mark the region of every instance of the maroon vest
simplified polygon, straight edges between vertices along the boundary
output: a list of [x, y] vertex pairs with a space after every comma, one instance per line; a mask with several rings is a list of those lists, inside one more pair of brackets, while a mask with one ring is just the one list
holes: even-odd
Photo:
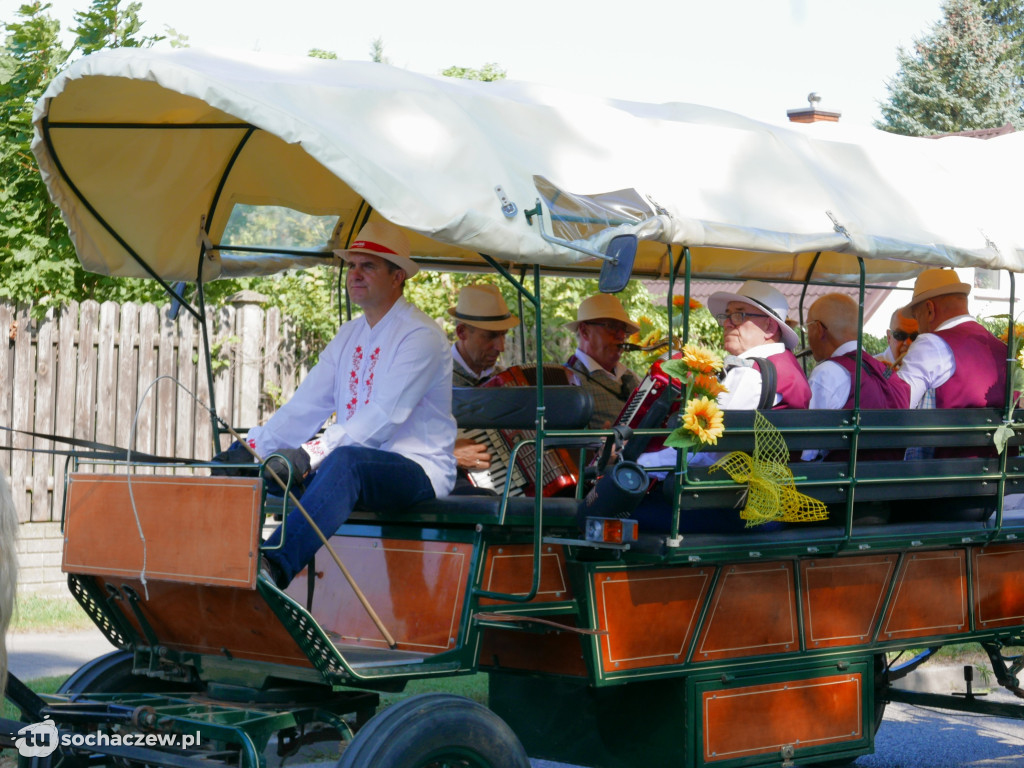
[[[887, 375], [888, 367], [867, 353], [861, 352], [860, 407], [864, 409], [909, 409], [910, 386], [896, 375]], [[850, 410], [854, 404], [854, 390], [856, 359], [856, 351], [828, 359], [844, 368], [851, 376], [851, 393], [843, 407]], [[898, 461], [903, 459], [905, 451], [901, 449], [870, 449], [857, 452], [859, 459], [875, 461]], [[849, 457], [849, 451], [829, 451], [827, 458], [830, 461], [846, 461]]]
[[[909, 409], [910, 393], [910, 386], [896, 375], [887, 375], [888, 367], [867, 353], [862, 352], [861, 356], [860, 405], [861, 409]], [[829, 359], [840, 365], [851, 375], [851, 392], [843, 408], [850, 409], [854, 406], [854, 393], [853, 384], [856, 380], [856, 351]]]
[[783, 352], [767, 357], [775, 366], [777, 374], [776, 392], [780, 397], [780, 402], [773, 406], [773, 410], [778, 409], [807, 409], [810, 403], [811, 393], [807, 379], [799, 362], [791, 351], [787, 350]]
[[[955, 361], [955, 371], [948, 381], [935, 389], [936, 408], [958, 408], [1003, 407], [1006, 401], [1006, 368], [1007, 346], [977, 322], [963, 322], [951, 328], [933, 332], [951, 346]], [[936, 448], [935, 458], [964, 457], [994, 457], [998, 455], [994, 447], [990, 449], [976, 448]]]
[[977, 322], [964, 322], [954, 327], [934, 332], [951, 347], [955, 361], [955, 371], [948, 381], [935, 390], [936, 408], [1004, 407], [1005, 403], [1007, 346]]

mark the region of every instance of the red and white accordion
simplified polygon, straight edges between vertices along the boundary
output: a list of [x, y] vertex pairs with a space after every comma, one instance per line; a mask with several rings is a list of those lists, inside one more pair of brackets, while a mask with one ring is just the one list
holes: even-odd
[[[578, 479], [578, 467], [571, 451], [563, 448], [546, 449], [543, 458], [543, 475], [538, 484], [536, 476], [536, 452], [534, 444], [522, 447], [516, 455], [515, 464], [511, 467], [512, 477], [509, 494], [534, 496], [539, 485], [543, 496], [552, 496], [576, 487]], [[489, 469], [468, 472], [470, 480], [475, 486], [501, 492], [510, 468], [509, 459], [516, 443], [536, 437], [534, 430], [496, 429], [467, 430], [465, 436], [487, 446], [493, 457]], [[480, 386], [485, 387], [535, 386], [537, 381], [537, 366], [514, 366], [496, 375]], [[570, 384], [567, 371], [562, 366], [543, 366], [543, 380], [545, 385], [565, 385]]]
[[[643, 429], [665, 427], [670, 416], [679, 410], [679, 397], [682, 388], [679, 380], [670, 378], [662, 369], [662, 360], [654, 362], [645, 377], [627, 400], [625, 405], [616, 420], [615, 425], [624, 425], [634, 429]], [[651, 451], [660, 450], [664, 445], [664, 437], [653, 437], [648, 440], [635, 439], [637, 447], [642, 444], [642, 451]], [[629, 454], [642, 452], [636, 447]], [[636, 456], [626, 455], [626, 459], [632, 459]]]

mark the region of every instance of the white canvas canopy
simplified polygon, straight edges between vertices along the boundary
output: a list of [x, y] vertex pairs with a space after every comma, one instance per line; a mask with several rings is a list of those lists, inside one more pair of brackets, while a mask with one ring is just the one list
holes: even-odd
[[[833, 125], [778, 127], [715, 109], [676, 103], [657, 105], [608, 100], [525, 83], [483, 83], [422, 75], [380, 64], [181, 50], [118, 49], [84, 57], [56, 78], [36, 105], [34, 150], [50, 193], [62, 211], [84, 267], [103, 274], [145, 277], [147, 270], [167, 280], [196, 280], [202, 243], [217, 246], [235, 204], [280, 206], [339, 219], [334, 246], [348, 243], [370, 210], [409, 231], [417, 259], [467, 266], [481, 265], [480, 252], [497, 259], [570, 270], [599, 262], [545, 241], [523, 213], [543, 198], [545, 229], [603, 251], [611, 234], [635, 231], [642, 239], [636, 272], [652, 276], [664, 268], [667, 244], [690, 246], [694, 275], [802, 279], [816, 253], [823, 251], [814, 276], [822, 279], [858, 278], [860, 256], [874, 280], [901, 280], [928, 266], [971, 266], [1024, 271], [1024, 193], [1018, 177], [1024, 166], [1024, 134], [983, 141], [963, 138], [915, 139]], [[294, 259], [213, 249], [203, 261], [202, 279], [262, 273], [296, 264]], [[516, 208], [506, 216], [496, 186]]]

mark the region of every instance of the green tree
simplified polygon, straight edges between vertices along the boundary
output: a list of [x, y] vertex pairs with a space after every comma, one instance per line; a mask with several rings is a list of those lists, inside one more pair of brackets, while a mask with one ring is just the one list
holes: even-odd
[[480, 69], [476, 69], [454, 66], [449, 67], [441, 72], [442, 76], [457, 78], [490, 82], [505, 79], [508, 73], [496, 63], [487, 63]]
[[[50, 4], [37, 1], [20, 6], [14, 21], [4, 23], [5, 38], [0, 57], [0, 298], [16, 302], [32, 302], [34, 312], [41, 316], [49, 307], [61, 305], [72, 299], [94, 298], [98, 300], [145, 301], [163, 297], [162, 289], [153, 281], [112, 279], [86, 272], [79, 264], [59, 210], [50, 200], [31, 152], [33, 105], [72, 53], [59, 44], [59, 23], [49, 15]], [[114, 0], [94, 0], [88, 12], [76, 14], [76, 49], [86, 53], [101, 47], [127, 47], [151, 44], [161, 38], [140, 36], [139, 3], [131, 3], [122, 11]]]
[[319, 48], [313, 48], [308, 51], [307, 56], [315, 58], [330, 60], [336, 60], [339, 58], [337, 53]]
[[391, 64], [390, 58], [384, 54], [384, 42], [382, 37], [379, 36], [371, 41], [370, 57], [372, 61], [376, 63]]
[[1013, 70], [1004, 60], [1007, 47], [983, 16], [978, 0], [946, 0], [943, 6], [943, 19], [933, 27], [930, 34], [915, 42], [913, 53], [900, 48], [898, 53], [899, 71], [887, 85], [889, 100], [881, 105], [882, 119], [876, 122], [876, 127], [895, 133], [917, 136], [1002, 126], [1008, 122], [1020, 125], [1019, 99], [1014, 84]]
[[1007, 45], [1002, 61], [1010, 66], [1014, 72], [1015, 87], [1017, 88], [1021, 111], [1024, 111], [1024, 4], [1019, 0], [981, 0], [983, 15], [995, 28], [999, 36]]
[[141, 2], [130, 2], [122, 8], [121, 0], [93, 0], [90, 6], [87, 10], [74, 13], [77, 26], [71, 30], [76, 34], [74, 48], [83, 54], [87, 54], [103, 49], [129, 47], [148, 47], [166, 38], [160, 35], [150, 36], [141, 35], [142, 22], [138, 14], [141, 8]]
[[15, 21], [5, 24], [6, 38], [0, 61], [0, 296], [11, 301], [34, 301], [40, 314], [72, 293], [85, 274], [75, 258], [68, 234], [56, 208], [50, 201], [30, 148], [32, 137], [32, 115], [34, 103], [68, 57], [68, 52], [58, 43], [59, 25], [48, 13], [49, 3], [33, 2], [20, 6]]

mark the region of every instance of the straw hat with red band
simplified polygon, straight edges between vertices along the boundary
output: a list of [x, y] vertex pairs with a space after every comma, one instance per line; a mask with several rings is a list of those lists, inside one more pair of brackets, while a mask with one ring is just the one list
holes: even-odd
[[374, 221], [366, 224], [360, 231], [357, 237], [347, 249], [336, 250], [335, 254], [347, 262], [349, 255], [357, 253], [377, 256], [386, 260], [404, 270], [408, 278], [418, 273], [419, 266], [410, 258], [411, 250], [407, 235], [399, 228], [387, 221]]
[[900, 314], [907, 318], [913, 318], [913, 307], [922, 302], [942, 295], [955, 294], [969, 295], [971, 288], [969, 284], [961, 282], [959, 277], [955, 271], [950, 269], [929, 269], [919, 274], [915, 282], [914, 292], [910, 303], [899, 310]]

